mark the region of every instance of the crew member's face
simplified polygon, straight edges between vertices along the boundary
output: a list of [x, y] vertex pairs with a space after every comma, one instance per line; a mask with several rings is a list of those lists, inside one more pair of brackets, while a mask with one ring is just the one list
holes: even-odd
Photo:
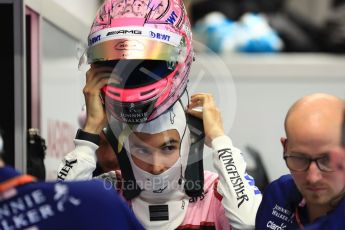
[[177, 161], [179, 157], [180, 141], [179, 133], [175, 130], [169, 130], [156, 134], [137, 133], [132, 133], [129, 137], [129, 146], [131, 155], [134, 163], [141, 169], [152, 174], [156, 175], [160, 174], [170, 168]]
[[[332, 201], [343, 191], [345, 184], [345, 176], [344, 172], [335, 169], [334, 165], [330, 164], [334, 169], [332, 172], [324, 172], [319, 169], [315, 161], [313, 161], [305, 172], [297, 172], [290, 170], [296, 184], [308, 204], [321, 205], [330, 205]], [[318, 126], [310, 127], [301, 127], [291, 130], [286, 145], [285, 154], [291, 155], [304, 156], [314, 158], [328, 155], [330, 151], [340, 145], [340, 128], [328, 126], [328, 128], [324, 128], [322, 123]], [[330, 162], [322, 160], [321, 164], [326, 165]]]

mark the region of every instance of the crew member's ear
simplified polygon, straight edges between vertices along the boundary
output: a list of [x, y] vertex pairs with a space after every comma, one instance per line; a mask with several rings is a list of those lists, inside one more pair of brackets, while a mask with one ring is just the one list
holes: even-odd
[[281, 136], [280, 141], [281, 142], [283, 149], [284, 154], [287, 150], [287, 140], [288, 142], [287, 138], [283, 137], [282, 138]]

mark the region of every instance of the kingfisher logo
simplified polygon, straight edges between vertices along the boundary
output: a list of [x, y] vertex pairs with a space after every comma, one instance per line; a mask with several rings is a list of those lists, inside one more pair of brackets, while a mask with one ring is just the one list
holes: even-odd
[[100, 41], [101, 35], [99, 35], [95, 37], [89, 39], [89, 45], [92, 45], [99, 41]]
[[170, 41], [170, 36], [162, 33], [150, 31], [150, 37], [152, 38], [161, 40], [166, 41]]
[[58, 172], [58, 181], [64, 181], [69, 172], [77, 162], [77, 159], [73, 160], [70, 161], [66, 160], [65, 163], [64, 167], [59, 171], [61, 172]]
[[118, 31], [114, 31], [108, 32], [106, 36], [116, 35], [120, 34], [121, 35], [141, 35], [142, 33], [142, 31], [140, 30], [116, 30]]
[[236, 193], [238, 204], [238, 209], [245, 202], [249, 201], [249, 197], [248, 196], [245, 192], [246, 192], [244, 182], [243, 182], [239, 172], [238, 171], [236, 165], [234, 161], [233, 154], [231, 150], [232, 149], [223, 149], [218, 151], [219, 157], [218, 155], [219, 158], [222, 162], [229, 176], [229, 179]]

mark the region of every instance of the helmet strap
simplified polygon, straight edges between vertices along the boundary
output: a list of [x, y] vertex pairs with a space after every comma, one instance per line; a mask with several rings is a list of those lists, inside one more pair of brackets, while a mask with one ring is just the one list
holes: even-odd
[[188, 157], [188, 161], [185, 173], [185, 182], [184, 189], [186, 194], [190, 197], [197, 197], [201, 196], [203, 192], [204, 182], [203, 156], [204, 142], [205, 136], [203, 126], [203, 121], [200, 119], [193, 116], [189, 114], [186, 114], [187, 124], [190, 130], [191, 140], [191, 144]]
[[[186, 113], [186, 119], [188, 127], [190, 131], [190, 135], [191, 143], [188, 156], [187, 165], [184, 178], [185, 182], [184, 187], [185, 193], [190, 197], [199, 197], [202, 195], [204, 186], [204, 177], [203, 158], [204, 142], [205, 136], [203, 122], [202, 120], [196, 117]], [[188, 105], [189, 103], [189, 97], [188, 90], [185, 88], [185, 92], [188, 98]], [[182, 106], [184, 108], [181, 98], [178, 101]]]
[[137, 185], [133, 172], [132, 167], [128, 158], [126, 148], [122, 147], [123, 148], [118, 148], [119, 142], [117, 138], [114, 134], [113, 131], [117, 133], [118, 134], [120, 134], [121, 130], [120, 129], [120, 125], [115, 126], [119, 128], [112, 129], [108, 123], [104, 133], [108, 141], [113, 149], [116, 154], [117, 152], [117, 159], [118, 159], [121, 171], [122, 179], [122, 188], [123, 196], [128, 200], [130, 200], [136, 197], [140, 194], [141, 190], [139, 186]]

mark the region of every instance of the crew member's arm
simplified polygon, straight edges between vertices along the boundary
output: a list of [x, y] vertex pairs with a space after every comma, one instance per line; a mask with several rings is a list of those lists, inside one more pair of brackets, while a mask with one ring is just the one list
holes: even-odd
[[[219, 181], [217, 189], [218, 193], [222, 196], [222, 203], [225, 209], [226, 214], [233, 229], [254, 229], [255, 225], [255, 219], [256, 213], [262, 199], [262, 196], [258, 188], [255, 186], [254, 179], [246, 173], [246, 164], [242, 156], [241, 151], [233, 146], [230, 138], [225, 135], [220, 112], [214, 102], [212, 95], [208, 94], [194, 94], [191, 99], [191, 103], [188, 112], [198, 117], [203, 119], [206, 139], [206, 145], [211, 146], [214, 150], [214, 165], [219, 175]], [[193, 108], [201, 106], [203, 108], [202, 112], [195, 111]]]

